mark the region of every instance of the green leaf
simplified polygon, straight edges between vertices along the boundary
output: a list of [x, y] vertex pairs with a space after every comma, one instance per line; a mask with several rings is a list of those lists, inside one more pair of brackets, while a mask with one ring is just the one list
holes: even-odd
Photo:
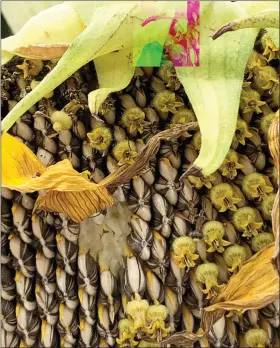
[[235, 129], [238, 113], [239, 104], [245, 68], [248, 58], [253, 48], [255, 38], [258, 31], [257, 29], [247, 29], [231, 33], [231, 39], [226, 35], [220, 38], [216, 41], [213, 41], [210, 36], [215, 30], [232, 19], [246, 17], [248, 13], [237, 4], [229, 2], [213, 2], [202, 12], [200, 26], [200, 67], [180, 67], [176, 69], [179, 78], [188, 96], [197, 117], [202, 137], [202, 143], [200, 152], [198, 157], [191, 168], [188, 174], [199, 172], [206, 176], [210, 175], [218, 169], [222, 163], [230, 147]]
[[19, 48], [23, 47], [27, 47], [30, 45], [41, 45], [66, 44], [70, 45], [86, 27], [81, 18], [73, 8], [66, 3], [63, 3], [47, 9], [39, 13], [30, 19], [22, 28], [19, 32], [14, 35], [2, 40], [2, 64], [4, 64], [11, 59], [13, 55], [19, 55]]
[[113, 52], [104, 56], [96, 58], [94, 62], [98, 78], [100, 89], [90, 92], [88, 96], [88, 100], [89, 106], [91, 113], [97, 113], [101, 104], [103, 103], [109, 94], [123, 89], [127, 87], [131, 80], [133, 76], [135, 68], [132, 63], [132, 52], [131, 48]]
[[94, 19], [91, 23], [73, 42], [54, 68], [40, 83], [40, 84], [15, 106], [2, 122], [2, 131], [6, 132], [21, 116], [24, 113], [46, 94], [51, 92], [65, 80], [70, 77], [73, 73], [93, 59], [120, 49], [128, 47], [132, 47], [133, 39], [133, 30], [130, 28], [137, 23], [141, 23], [141, 19], [135, 16], [139, 10], [139, 5], [114, 5], [109, 6], [105, 12], [102, 7], [95, 9], [92, 15]]

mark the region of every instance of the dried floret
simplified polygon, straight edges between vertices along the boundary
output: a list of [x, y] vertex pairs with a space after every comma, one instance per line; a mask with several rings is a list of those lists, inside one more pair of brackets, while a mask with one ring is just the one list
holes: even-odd
[[88, 139], [89, 137], [91, 147], [99, 151], [107, 151], [112, 141], [112, 135], [110, 129], [106, 127], [99, 127], [92, 130], [92, 132], [88, 133], [87, 132]]
[[174, 257], [176, 261], [177, 261], [180, 268], [186, 268], [184, 267], [190, 268], [195, 266], [195, 262], [199, 257], [199, 255], [195, 254], [196, 248], [196, 242], [191, 238], [187, 236], [183, 236], [175, 239], [172, 245], [172, 247], [174, 251]]
[[134, 163], [137, 156], [136, 146], [134, 142], [126, 140], [125, 140], [116, 144], [116, 145], [113, 150], [113, 154], [116, 159], [117, 161], [118, 159], [118, 165], [120, 166], [126, 164], [132, 164]]
[[218, 221], [209, 221], [203, 225], [202, 230], [204, 237], [205, 242], [210, 246], [207, 250], [209, 252], [215, 252], [213, 251], [223, 252], [224, 250], [224, 246], [229, 246], [231, 243], [223, 239], [223, 237], [225, 233], [225, 229], [222, 223]]

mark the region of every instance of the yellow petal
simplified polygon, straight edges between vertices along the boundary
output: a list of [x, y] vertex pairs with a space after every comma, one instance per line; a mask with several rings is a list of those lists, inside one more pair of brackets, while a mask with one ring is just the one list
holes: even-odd
[[37, 209], [63, 213], [69, 216], [73, 221], [77, 222], [81, 222], [94, 213], [101, 211], [109, 207], [113, 206], [115, 202], [114, 198], [110, 195], [105, 187], [100, 187], [94, 184], [95, 188], [91, 190], [88, 190], [72, 192], [71, 191], [65, 192], [54, 191], [50, 190], [45, 194], [47, 195], [39, 194], [33, 211], [37, 210]]
[[[6, 133], [2, 135], [2, 187], [6, 187], [11, 189], [20, 190], [21, 185], [25, 184], [27, 180], [31, 179], [34, 175], [38, 173], [42, 174], [46, 169], [41, 163], [35, 154], [26, 146], [14, 137]], [[22, 191], [25, 192], [31, 192], [29, 191]]]
[[85, 178], [83, 173], [79, 173], [73, 169], [68, 159], [57, 163], [47, 168], [44, 167], [30, 149], [15, 138], [7, 133], [2, 136], [2, 186], [22, 192], [29, 192], [40, 191], [39, 196], [36, 202], [34, 209], [43, 209], [48, 211], [65, 213], [74, 221], [79, 222], [83, 220], [94, 213], [102, 210], [113, 205], [115, 201], [103, 185], [90, 182]]
[[271, 262], [271, 257], [275, 250], [275, 243], [263, 249], [252, 257], [242, 266], [237, 274], [232, 276], [227, 284], [215, 300], [213, 304], [205, 308], [205, 311], [211, 312], [220, 309], [227, 311], [236, 310], [259, 309], [271, 303], [279, 298], [279, 283], [277, 273]]

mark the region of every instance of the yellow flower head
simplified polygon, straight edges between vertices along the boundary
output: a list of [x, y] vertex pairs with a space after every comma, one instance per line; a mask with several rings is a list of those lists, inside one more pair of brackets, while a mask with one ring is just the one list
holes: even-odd
[[243, 165], [239, 164], [238, 161], [238, 155], [236, 151], [230, 150], [225, 159], [221, 167], [220, 168], [221, 173], [222, 171], [222, 175], [227, 177], [232, 180], [237, 176], [237, 169], [243, 168]]
[[135, 333], [140, 332], [145, 332], [147, 327], [147, 316], [146, 318], [148, 307], [149, 309], [149, 304], [147, 300], [142, 300], [138, 294], [135, 295], [135, 300], [133, 300], [127, 303], [126, 308], [126, 313], [131, 316], [131, 317], [133, 321], [133, 325], [131, 328], [131, 332]]
[[225, 251], [223, 255], [223, 257], [228, 267], [230, 272], [234, 272], [236, 269], [236, 268], [241, 266], [246, 260], [246, 251], [244, 247], [236, 244], [235, 245], [228, 247]]
[[124, 125], [128, 130], [128, 132], [132, 134], [132, 133], [136, 131], [137, 130], [141, 135], [143, 132], [144, 126], [150, 124], [149, 122], [145, 121], [145, 113], [138, 107], [133, 107], [124, 111], [122, 118], [122, 121]]
[[248, 130], [248, 125], [244, 120], [238, 119], [237, 122], [235, 133], [234, 137], [240, 144], [245, 145], [246, 138], [251, 138], [252, 136], [252, 135]]
[[163, 90], [165, 91], [158, 92], [154, 98], [153, 103], [153, 104], [157, 111], [166, 112], [170, 112], [174, 114], [179, 110], [177, 109], [181, 107], [185, 104], [182, 102], [177, 100], [175, 93], [172, 92], [168, 90]]
[[163, 339], [162, 338], [166, 337], [170, 330], [170, 328], [166, 328], [165, 325], [165, 321], [168, 315], [168, 309], [163, 305], [159, 304], [155, 304], [150, 306], [147, 311], [147, 320], [148, 322], [147, 333], [150, 334], [152, 339], [156, 339], [158, 343], [159, 342]]
[[268, 178], [263, 175], [262, 174], [253, 172], [245, 176], [242, 183], [242, 188], [246, 195], [247, 195], [248, 199], [257, 199], [261, 201], [265, 195], [273, 192], [273, 187]]
[[177, 112], [177, 113], [173, 115], [171, 122], [171, 126], [178, 124], [182, 124], [183, 125], [187, 124], [191, 122], [195, 122], [196, 120], [195, 114], [194, 113], [191, 109], [183, 108], [182, 109]]
[[235, 205], [237, 203], [241, 201], [241, 199], [234, 196], [234, 192], [232, 188], [229, 184], [225, 183], [221, 183], [211, 188], [210, 197], [212, 202], [220, 212], [224, 212], [229, 209], [229, 210], [236, 211], [237, 209]]
[[114, 108], [114, 100], [110, 96], [100, 105], [102, 106], [100, 106], [98, 111], [100, 115], [104, 116], [106, 113]]
[[218, 277], [219, 272], [218, 270], [218, 266], [214, 263], [206, 263], [199, 265], [196, 270], [195, 273], [197, 280], [205, 285], [205, 289], [202, 290], [203, 293], [208, 295], [207, 298], [208, 300], [217, 296], [219, 292]]
[[273, 40], [269, 39], [266, 39], [264, 52], [261, 54], [265, 57], [266, 57], [268, 62], [269, 62], [274, 59], [279, 59], [280, 55], [279, 54], [279, 48], [277, 48]]
[[106, 127], [100, 127], [96, 128], [89, 133], [87, 135], [90, 141], [90, 146], [99, 151], [106, 151], [109, 147], [112, 141], [112, 135], [110, 129]]
[[43, 68], [43, 63], [41, 60], [37, 60], [25, 59], [23, 63], [21, 65], [17, 65], [17, 67], [18, 69], [23, 70], [24, 75], [24, 79], [25, 79], [29, 76], [35, 76], [39, 74]]
[[113, 154], [115, 158], [119, 161], [118, 164], [120, 166], [126, 164], [132, 164], [134, 163], [137, 156], [137, 153], [135, 143], [131, 141], [125, 140], [118, 143], [117, 143], [113, 150]]
[[267, 332], [264, 330], [259, 328], [257, 329], [249, 329], [245, 335], [245, 341], [247, 345], [251, 348], [256, 348], [254, 347], [263, 348], [266, 346], [266, 342], [268, 338]]
[[137, 345], [139, 343], [138, 342], [134, 340], [135, 333], [132, 332], [131, 329], [133, 326], [133, 321], [130, 319], [121, 319], [118, 324], [119, 329], [119, 333], [120, 337], [116, 339], [116, 341], [121, 348], [124, 347], [133, 347]]
[[265, 232], [264, 232], [255, 236], [252, 240], [252, 244], [251, 246], [253, 251], [257, 252], [264, 248], [268, 245], [272, 243], [274, 241], [274, 237], [273, 233]]
[[223, 252], [224, 250], [224, 246], [228, 246], [231, 243], [227, 241], [223, 239], [223, 238], [225, 231], [224, 227], [222, 223], [218, 221], [210, 221], [206, 223], [205, 223], [202, 228], [203, 233], [205, 242], [210, 246], [207, 250], [209, 252], [215, 252], [213, 251]]
[[185, 268], [186, 267], [190, 268], [195, 266], [195, 262], [199, 257], [199, 255], [195, 254], [196, 248], [196, 242], [191, 238], [187, 236], [183, 236], [175, 239], [172, 245], [172, 246], [174, 253], [174, 259], [178, 262], [178, 266], [181, 268]]
[[233, 221], [237, 229], [243, 232], [242, 236], [244, 237], [251, 238], [252, 236], [256, 236], [258, 234], [258, 230], [261, 229], [261, 228], [263, 224], [262, 219], [259, 213], [255, 208], [249, 207], [244, 207], [239, 209], [234, 213], [233, 217]]
[[188, 178], [191, 183], [196, 189], [200, 189], [204, 186], [208, 188], [209, 189], [211, 189], [213, 185], [213, 182], [215, 182], [216, 178], [214, 175], [208, 175], [210, 176], [202, 177], [192, 176], [188, 176]]

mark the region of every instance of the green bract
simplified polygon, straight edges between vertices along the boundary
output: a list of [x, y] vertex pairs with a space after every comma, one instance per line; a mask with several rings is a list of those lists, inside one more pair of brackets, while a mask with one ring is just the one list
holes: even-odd
[[[133, 77], [134, 69], [133, 63], [139, 59], [143, 48], [147, 45], [156, 41], [162, 45], [166, 38], [175, 12], [184, 13], [186, 9], [186, 3], [181, 1], [167, 2], [163, 1], [147, 2], [144, 7], [142, 1], [100, 2], [73, 1], [64, 3], [50, 8], [31, 18], [17, 34], [2, 41], [2, 63], [7, 62], [14, 55], [35, 59], [49, 59], [60, 58], [54, 69], [29, 93], [9, 113], [2, 122], [2, 131], [6, 132], [18, 119], [38, 101], [53, 90], [89, 61], [94, 60], [101, 89], [89, 93], [89, 106], [92, 113], [97, 113], [100, 106], [109, 94], [125, 88]], [[271, 2], [259, 2], [260, 5], [229, 1], [217, 2], [200, 2], [200, 67], [176, 67], [177, 76], [184, 87], [197, 118], [201, 132], [202, 142], [199, 156], [189, 170], [189, 174], [209, 176], [219, 168], [230, 148], [236, 124], [245, 67], [259, 29], [249, 29], [250, 26], [256, 27], [255, 22], [247, 20], [245, 27], [243, 20], [253, 15], [258, 17], [262, 26], [277, 27], [277, 18], [273, 23], [264, 10], [271, 7]], [[237, 30], [223, 36], [214, 42], [210, 36], [221, 27], [233, 20], [240, 24], [238, 28], [247, 27], [242, 30]], [[166, 19], [153, 21], [142, 28], [141, 23], [151, 16], [162, 16]], [[272, 10], [274, 18], [278, 15]]]

